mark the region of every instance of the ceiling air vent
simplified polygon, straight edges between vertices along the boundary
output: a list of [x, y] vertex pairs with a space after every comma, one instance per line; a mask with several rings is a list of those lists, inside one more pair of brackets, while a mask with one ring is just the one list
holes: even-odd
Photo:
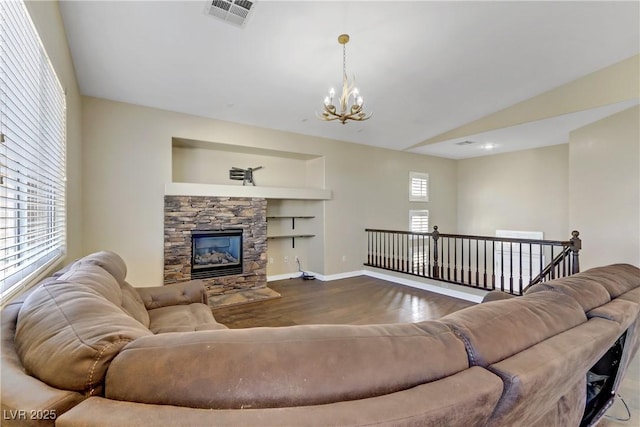
[[474, 144], [476, 142], [472, 141], [466, 140], [464, 141], [456, 142], [455, 145], [463, 146], [466, 145]]
[[212, 0], [211, 3], [207, 3], [207, 7], [205, 13], [209, 15], [220, 19], [226, 22], [242, 27], [250, 16], [250, 13], [256, 2], [252, 0]]

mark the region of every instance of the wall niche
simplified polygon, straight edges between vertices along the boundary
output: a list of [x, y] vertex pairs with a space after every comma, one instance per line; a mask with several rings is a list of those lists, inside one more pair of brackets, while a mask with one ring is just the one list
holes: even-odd
[[244, 182], [229, 179], [229, 172], [232, 167], [237, 167], [243, 169], [261, 167], [263, 168], [254, 172], [255, 186], [274, 187], [313, 188], [323, 188], [324, 178], [324, 158], [319, 155], [290, 152], [210, 142], [174, 138], [172, 142], [172, 182], [236, 185], [242, 186]]

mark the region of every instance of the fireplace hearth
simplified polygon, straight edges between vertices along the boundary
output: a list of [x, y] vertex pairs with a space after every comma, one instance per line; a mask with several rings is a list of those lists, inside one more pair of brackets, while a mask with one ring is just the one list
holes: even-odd
[[193, 230], [191, 233], [191, 277], [194, 279], [200, 279], [241, 274], [243, 273], [243, 229], [228, 229], [226, 230]]

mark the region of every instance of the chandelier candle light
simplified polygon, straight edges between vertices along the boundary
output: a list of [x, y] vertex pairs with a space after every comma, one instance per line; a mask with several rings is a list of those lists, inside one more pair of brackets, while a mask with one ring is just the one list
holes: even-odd
[[[343, 47], [343, 84], [342, 93], [339, 99], [340, 110], [333, 104], [333, 99], [335, 95], [335, 90], [331, 88], [328, 95], [324, 100], [324, 111], [317, 117], [326, 121], [338, 120], [344, 124], [347, 120], [362, 121], [369, 119], [372, 115], [371, 113], [368, 114], [363, 111], [363, 99], [355, 85], [355, 75], [352, 83], [349, 83], [346, 72], [346, 44], [349, 40], [349, 34], [343, 34], [338, 37], [338, 41]], [[352, 102], [349, 107], [349, 102], [352, 96]]]

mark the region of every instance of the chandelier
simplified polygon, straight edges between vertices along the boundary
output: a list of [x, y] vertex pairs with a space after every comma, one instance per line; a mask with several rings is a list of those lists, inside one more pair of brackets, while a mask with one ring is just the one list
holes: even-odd
[[317, 117], [326, 121], [338, 120], [344, 124], [347, 120], [362, 121], [369, 119], [373, 114], [368, 114], [363, 111], [363, 99], [355, 85], [355, 75], [351, 83], [347, 80], [346, 65], [346, 44], [349, 40], [349, 34], [343, 34], [338, 37], [338, 41], [343, 47], [343, 82], [342, 93], [339, 99], [339, 108], [333, 103], [335, 91], [332, 87], [324, 100], [324, 109], [322, 114]]

